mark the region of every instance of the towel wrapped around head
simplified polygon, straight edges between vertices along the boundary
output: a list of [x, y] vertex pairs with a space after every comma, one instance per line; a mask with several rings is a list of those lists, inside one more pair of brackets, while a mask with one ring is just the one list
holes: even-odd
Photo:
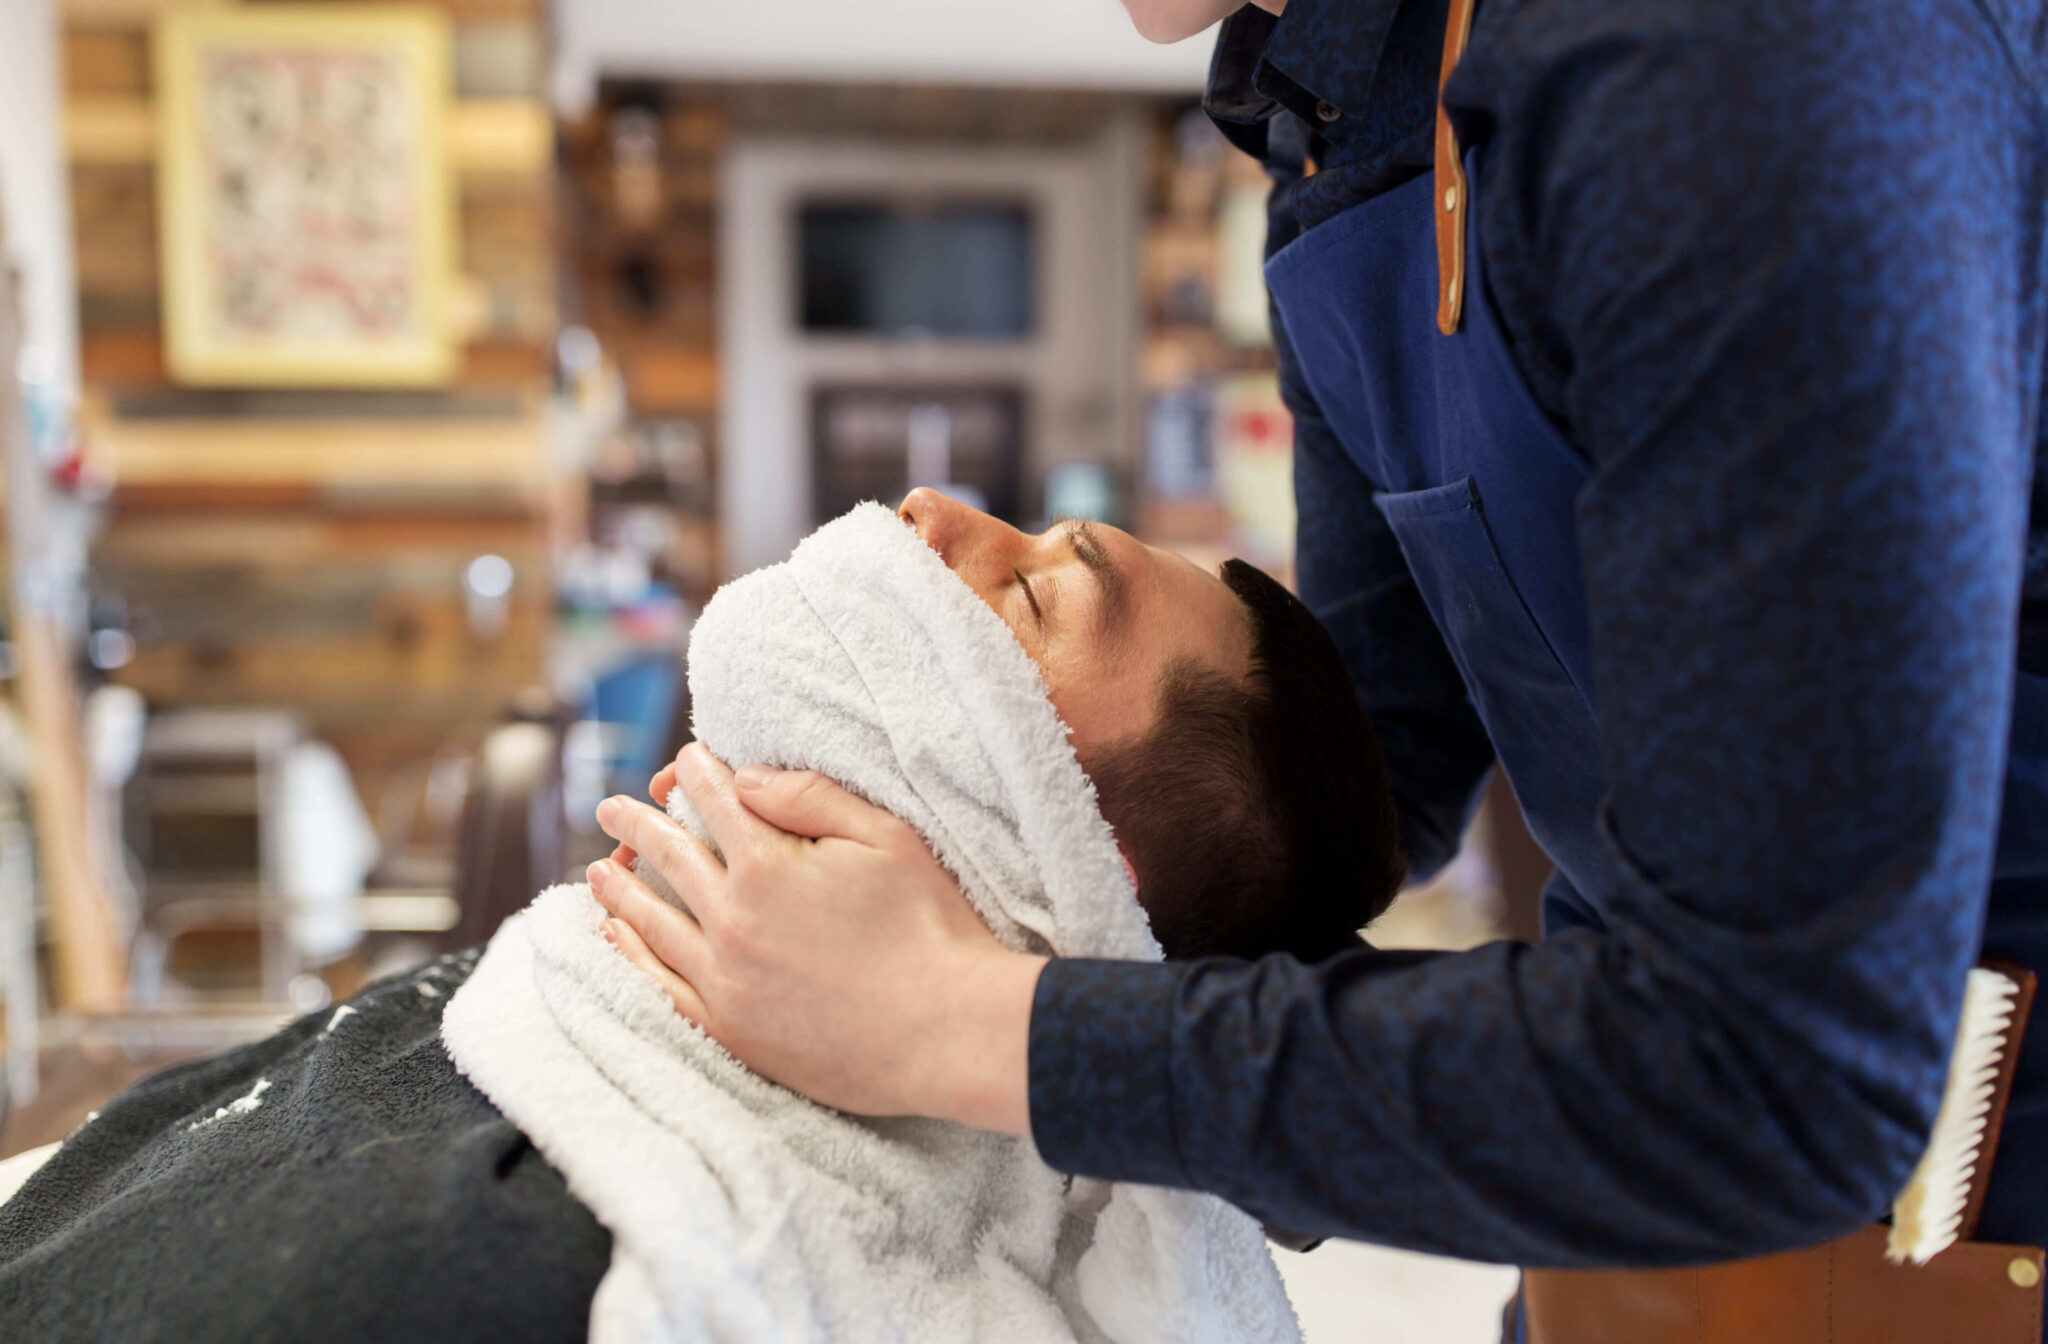
[[[1296, 1340], [1299, 1331], [1255, 1223], [1212, 1196], [1069, 1179], [1043, 1165], [1028, 1141], [929, 1120], [868, 1120], [824, 1109], [751, 1073], [675, 1012], [661, 992], [598, 936], [603, 913], [583, 886], [554, 887], [503, 928], [444, 1017], [444, 1038], [457, 1065], [525, 1132], [614, 1236], [613, 1262], [592, 1306], [593, 1340]], [[818, 770], [904, 819], [925, 839], [999, 938], [1011, 947], [1068, 955], [1156, 959], [1160, 957], [1112, 836], [1034, 665], [999, 617], [888, 509], [865, 504], [806, 539], [789, 559], [724, 586], [692, 633], [689, 672], [696, 735], [722, 761]], [[709, 842], [680, 789], [669, 811]]]

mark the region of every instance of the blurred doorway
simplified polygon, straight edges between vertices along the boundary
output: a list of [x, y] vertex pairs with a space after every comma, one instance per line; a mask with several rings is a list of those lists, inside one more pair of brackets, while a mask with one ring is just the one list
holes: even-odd
[[737, 574], [779, 559], [823, 517], [839, 512], [852, 494], [885, 498], [917, 484], [948, 488], [1023, 526], [1043, 519], [1046, 474], [1065, 464], [1088, 464], [1120, 484], [1131, 482], [1139, 433], [1135, 367], [1140, 318], [1135, 277], [1144, 184], [1142, 118], [1110, 115], [1094, 135], [1067, 145], [958, 145], [786, 135], [737, 136], [726, 146], [719, 191], [720, 436], [727, 448], [719, 485], [725, 574]]

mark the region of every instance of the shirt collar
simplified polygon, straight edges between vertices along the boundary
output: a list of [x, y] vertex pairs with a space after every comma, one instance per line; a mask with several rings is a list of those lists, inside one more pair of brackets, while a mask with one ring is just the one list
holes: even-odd
[[1396, 17], [1405, 0], [1289, 0], [1284, 12], [1274, 20], [1254, 79], [1261, 90], [1312, 125], [1328, 125], [1365, 109]]
[[1279, 108], [1278, 102], [1258, 89], [1257, 73], [1277, 21], [1274, 16], [1248, 3], [1223, 21], [1219, 30], [1203, 101], [1204, 110], [1221, 131], [1240, 150], [1263, 162], [1267, 157], [1267, 122]]
[[1354, 187], [1364, 190], [1385, 171], [1400, 169], [1419, 154], [1425, 166], [1435, 111], [1438, 70], [1449, 0], [1290, 0], [1281, 17], [1247, 4], [1222, 23], [1203, 106], [1233, 145], [1270, 165], [1284, 146], [1270, 141], [1269, 128], [1289, 129], [1289, 111], [1314, 138], [1309, 150], [1323, 167], [1356, 166]]

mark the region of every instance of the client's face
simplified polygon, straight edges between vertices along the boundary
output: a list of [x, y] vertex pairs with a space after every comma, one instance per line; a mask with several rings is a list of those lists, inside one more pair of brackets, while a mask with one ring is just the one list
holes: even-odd
[[1249, 673], [1251, 634], [1244, 607], [1220, 578], [1175, 554], [1145, 545], [1117, 528], [1082, 522], [1064, 522], [1033, 536], [925, 487], [905, 497], [898, 514], [1005, 621], [1041, 671], [1053, 705], [1072, 732], [1076, 752], [1087, 760], [1093, 747], [1149, 729], [1155, 717], [1161, 676], [1174, 663], [1189, 659], [1239, 682]]

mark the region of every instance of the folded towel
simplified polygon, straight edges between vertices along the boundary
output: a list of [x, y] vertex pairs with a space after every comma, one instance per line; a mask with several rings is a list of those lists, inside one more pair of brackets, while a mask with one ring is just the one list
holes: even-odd
[[[502, 929], [444, 1016], [444, 1039], [455, 1062], [530, 1138], [613, 1235], [613, 1261], [591, 1308], [594, 1340], [945, 1340], [1284, 1341], [1300, 1335], [1256, 1224], [1214, 1197], [1067, 1178], [1042, 1164], [1029, 1142], [929, 1120], [866, 1120], [822, 1108], [751, 1073], [688, 1022], [598, 935], [603, 913], [583, 886], [554, 887]], [[817, 769], [909, 821], [1007, 945], [1069, 955], [1159, 958], [1113, 839], [1034, 666], [999, 618], [887, 509], [866, 504], [807, 539], [789, 560], [721, 588], [692, 633], [689, 674], [697, 736], [723, 761]], [[708, 840], [680, 789], [670, 812]]]

